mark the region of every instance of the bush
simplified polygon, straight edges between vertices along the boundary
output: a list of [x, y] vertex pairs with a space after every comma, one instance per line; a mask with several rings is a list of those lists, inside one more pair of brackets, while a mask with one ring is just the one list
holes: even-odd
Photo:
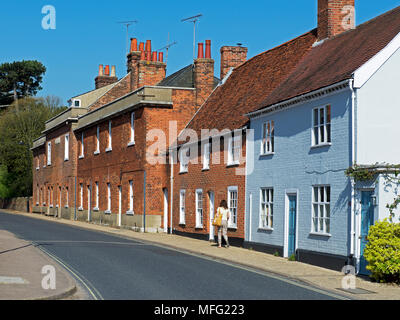
[[367, 245], [364, 251], [364, 256], [368, 263], [367, 269], [372, 272], [371, 277], [377, 281], [382, 283], [385, 282], [400, 283], [400, 224], [391, 223], [386, 218], [384, 221], [378, 222], [373, 226], [371, 226], [368, 236], [369, 243]]

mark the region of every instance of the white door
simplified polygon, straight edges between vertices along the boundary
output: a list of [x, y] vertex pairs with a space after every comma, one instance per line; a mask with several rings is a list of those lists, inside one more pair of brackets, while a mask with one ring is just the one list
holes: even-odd
[[215, 232], [214, 227], [212, 224], [214, 217], [214, 192], [210, 191], [209, 194], [209, 208], [210, 212], [209, 213], [210, 219], [209, 224], [210, 222], [210, 226], [209, 230], [210, 230], [209, 236], [209, 240], [214, 240], [214, 236]]
[[168, 191], [167, 189], [163, 189], [164, 197], [164, 222], [163, 220], [164, 228], [164, 232], [167, 233], [168, 231]]

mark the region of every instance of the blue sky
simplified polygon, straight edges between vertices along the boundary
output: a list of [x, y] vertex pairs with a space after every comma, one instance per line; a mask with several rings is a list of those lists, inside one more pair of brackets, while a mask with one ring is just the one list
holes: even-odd
[[[39, 60], [46, 66], [47, 70], [39, 96], [54, 95], [60, 97], [65, 105], [70, 97], [94, 89], [94, 79], [97, 74], [99, 64], [116, 65], [118, 78], [126, 75], [126, 28], [117, 21], [138, 20], [138, 24], [131, 27], [129, 37], [137, 37], [139, 41], [152, 40], [153, 50], [166, 46], [169, 31], [171, 40], [179, 42], [170, 49], [167, 74], [174, 72], [192, 62], [193, 48], [193, 23], [182, 23], [181, 19], [201, 13], [203, 16], [198, 25], [197, 42], [212, 39], [212, 55], [215, 60], [215, 74], [219, 77], [219, 48], [224, 45], [234, 45], [239, 42], [250, 49], [247, 57], [251, 57], [315, 28], [317, 24], [317, 0], [279, 1], [198, 0], [194, 1], [122, 0], [67, 0], [15, 0], [2, 2], [1, 9], [0, 30], [2, 30], [2, 40], [0, 48], [0, 63], [21, 60]], [[356, 0], [356, 23], [360, 24], [400, 5], [400, 0]], [[46, 30], [42, 29], [42, 8], [46, 5], [53, 5], [56, 10], [56, 30]]]

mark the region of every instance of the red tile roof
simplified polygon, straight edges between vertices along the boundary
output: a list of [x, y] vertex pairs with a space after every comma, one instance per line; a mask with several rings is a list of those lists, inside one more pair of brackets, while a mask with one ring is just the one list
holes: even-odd
[[245, 126], [248, 121], [244, 114], [252, 111], [291, 73], [302, 58], [311, 50], [312, 46], [317, 41], [317, 30], [315, 29], [275, 48], [260, 54], [247, 61], [235, 69], [224, 84], [216, 88], [205, 103], [199, 110], [186, 127], [195, 130], [199, 135], [202, 129], [216, 129], [220, 130], [227, 129], [233, 130]]
[[339, 82], [347, 79], [351, 79], [355, 71], [383, 49], [400, 31], [400, 6], [355, 28], [330, 39], [315, 47], [309, 52], [290, 75], [260, 104], [258, 109], [266, 107], [301, 95]]

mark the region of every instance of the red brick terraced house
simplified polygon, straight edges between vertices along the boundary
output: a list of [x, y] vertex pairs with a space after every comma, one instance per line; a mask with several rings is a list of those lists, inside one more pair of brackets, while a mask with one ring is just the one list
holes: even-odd
[[[204, 59], [186, 67], [166, 78], [166, 66], [161, 53], [151, 52], [151, 41], [138, 44], [136, 39], [131, 39], [131, 51], [127, 57], [128, 74], [120, 80], [115, 76], [115, 67], [99, 66], [99, 73], [95, 80], [96, 90], [71, 98], [69, 109], [46, 123], [46, 129], [41, 137], [34, 142], [33, 149], [33, 211], [66, 218], [89, 221], [116, 226], [124, 226], [152, 231], [167, 230], [168, 202], [163, 201], [164, 197], [168, 200], [169, 173], [167, 163], [152, 163], [147, 160], [147, 152], [154, 143], [147, 135], [154, 129], [165, 133], [165, 142], [176, 139], [177, 133], [182, 130], [219, 82], [210, 68], [210, 59]], [[157, 154], [165, 154], [168, 144], [156, 151]], [[174, 130], [175, 136], [169, 137], [170, 125]]]
[[251, 164], [246, 164], [246, 145], [252, 138], [247, 132], [248, 118], [243, 115], [253, 110], [275, 89], [279, 86], [294, 69], [301, 59], [311, 50], [312, 46], [317, 40], [317, 30], [315, 29], [281, 45], [247, 60], [247, 49], [242, 47], [221, 47], [221, 82], [179, 136], [176, 144], [170, 151], [174, 163], [172, 172], [173, 206], [172, 211], [173, 229], [176, 234], [214, 241], [215, 231], [212, 222], [213, 216], [222, 199], [226, 200], [231, 213], [231, 218], [228, 224], [228, 234], [231, 244], [243, 245], [245, 234], [245, 177], [247, 170], [251, 170]]

